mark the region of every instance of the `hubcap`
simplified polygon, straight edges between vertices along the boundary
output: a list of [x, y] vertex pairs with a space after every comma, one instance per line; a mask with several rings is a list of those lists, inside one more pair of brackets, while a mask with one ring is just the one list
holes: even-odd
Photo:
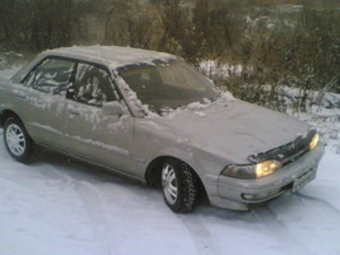
[[169, 164], [165, 164], [163, 167], [162, 172], [162, 182], [164, 194], [167, 201], [172, 205], [176, 203], [178, 195], [178, 190], [176, 174], [173, 167], [170, 165]]
[[10, 124], [12, 125], [9, 125], [6, 131], [5, 138], [6, 136], [6, 140], [9, 150], [16, 156], [21, 156], [25, 151], [26, 145], [26, 141], [25, 136], [22, 130], [19, 126], [15, 124]]

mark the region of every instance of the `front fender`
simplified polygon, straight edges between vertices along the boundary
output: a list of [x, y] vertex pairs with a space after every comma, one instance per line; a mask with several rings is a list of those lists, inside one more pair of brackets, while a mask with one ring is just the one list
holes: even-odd
[[143, 169], [142, 171], [138, 171], [139, 173], [148, 174], [149, 168], [155, 160], [165, 157], [171, 157], [179, 159], [189, 165], [199, 177], [206, 189], [208, 194], [217, 194], [217, 182], [219, 174], [227, 164], [227, 160], [209, 151], [205, 148], [195, 143], [191, 137], [190, 133], [178, 132], [177, 130], [152, 120], [142, 119], [136, 119], [135, 142], [135, 150], [134, 152], [137, 158], [141, 159], [137, 169]]

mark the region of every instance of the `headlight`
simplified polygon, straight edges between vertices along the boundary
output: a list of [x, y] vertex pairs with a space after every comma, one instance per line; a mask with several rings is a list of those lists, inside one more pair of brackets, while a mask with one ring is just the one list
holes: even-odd
[[232, 165], [227, 167], [222, 171], [222, 175], [243, 179], [248, 179], [259, 178], [270, 175], [283, 166], [282, 165], [281, 163], [275, 160], [268, 160], [270, 161], [265, 161], [257, 164], [245, 165]]
[[313, 137], [309, 145], [310, 150], [312, 150], [316, 148], [319, 142], [320, 138], [317, 132]]
[[267, 161], [260, 163], [257, 164], [255, 168], [256, 176], [258, 178], [263, 177], [269, 175], [273, 173], [277, 170], [282, 167], [282, 164], [280, 162], [273, 160], [271, 161]]

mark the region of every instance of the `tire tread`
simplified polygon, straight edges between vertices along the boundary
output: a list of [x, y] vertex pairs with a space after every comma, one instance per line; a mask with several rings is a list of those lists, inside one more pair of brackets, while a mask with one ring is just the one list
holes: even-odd
[[194, 173], [190, 166], [183, 162], [175, 159], [167, 160], [167, 162], [171, 164], [174, 168], [177, 176], [178, 188], [178, 197], [177, 201], [174, 205], [170, 205], [165, 199], [166, 204], [170, 207], [171, 210], [177, 213], [188, 213], [194, 210], [198, 199], [197, 178]]

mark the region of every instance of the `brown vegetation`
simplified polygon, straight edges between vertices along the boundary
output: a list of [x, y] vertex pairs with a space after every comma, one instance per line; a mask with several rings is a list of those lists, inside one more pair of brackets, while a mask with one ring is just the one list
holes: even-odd
[[228, 74], [229, 78], [222, 80], [217, 76], [210, 76], [218, 83], [226, 86], [237, 96], [249, 101], [284, 110], [284, 106], [277, 91], [281, 84], [301, 88], [301, 94], [296, 105], [303, 110], [307, 107], [307, 90], [321, 90], [332, 81], [332, 85], [326, 88], [336, 90], [337, 86], [340, 52], [340, 11], [332, 10], [318, 10], [306, 4], [304, 9], [289, 13], [282, 14], [274, 7], [255, 0], [153, 0], [147, 1], [131, 0], [0, 0], [0, 51], [9, 50], [24, 52], [38, 52], [45, 49], [76, 44], [97, 44], [129, 46], [170, 52], [181, 56], [196, 66], [204, 59], [215, 59], [219, 64], [242, 65], [242, 72], [235, 72], [231, 68]]

